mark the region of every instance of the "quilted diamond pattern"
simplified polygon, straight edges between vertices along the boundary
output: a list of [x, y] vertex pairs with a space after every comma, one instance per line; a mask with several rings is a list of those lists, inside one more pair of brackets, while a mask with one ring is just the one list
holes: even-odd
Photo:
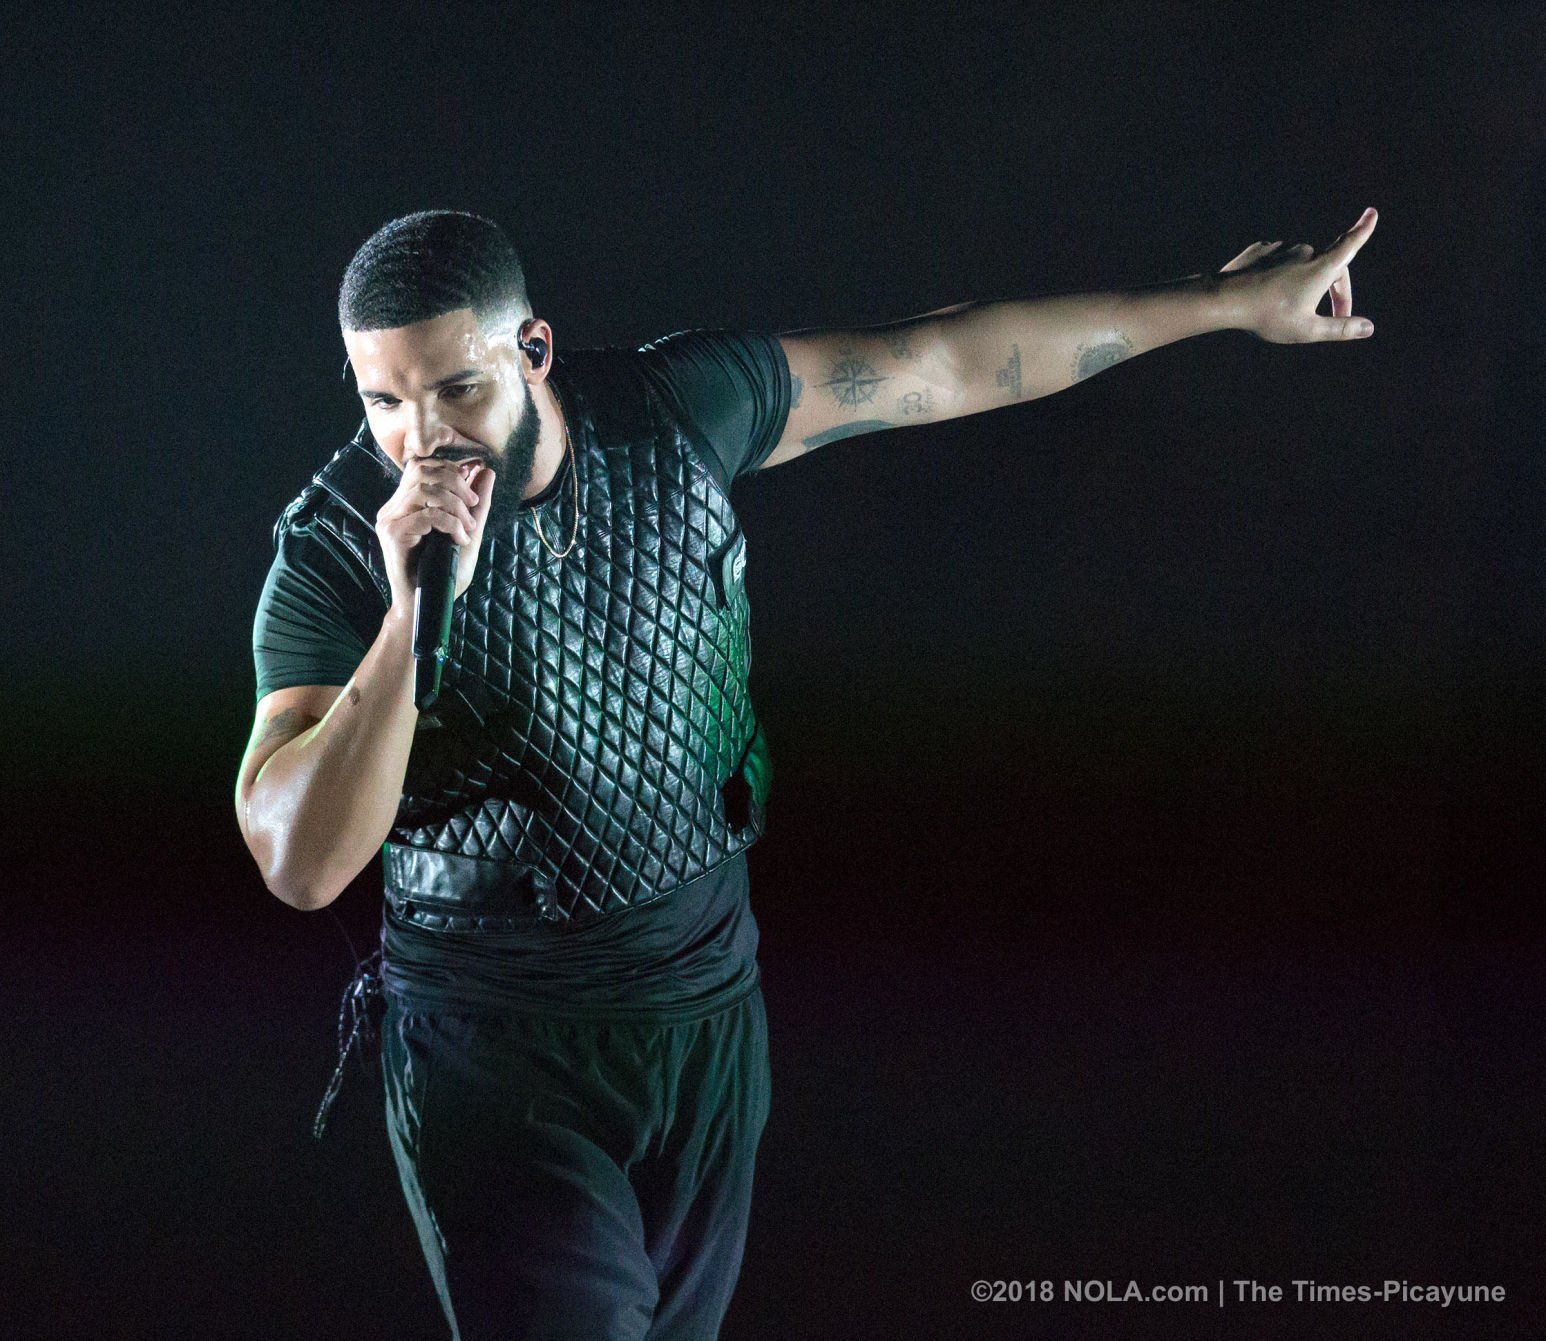
[[[745, 539], [726, 496], [624, 349], [576, 351], [556, 359], [551, 381], [566, 411], [574, 450], [540, 510], [544, 534], [561, 549], [573, 527], [574, 471], [581, 501], [576, 544], [561, 560], [542, 546], [530, 508], [506, 534], [486, 534], [475, 581], [456, 606], [434, 730], [420, 726], [387, 850], [387, 896], [399, 916], [441, 930], [501, 929], [533, 919], [587, 921], [663, 896], [748, 847], [764, 830], [766, 748], [747, 691], [752, 646], [744, 583]], [[374, 512], [396, 487], [395, 469], [361, 430], [279, 522], [322, 525], [370, 572], [385, 601], [390, 591], [374, 532]]]

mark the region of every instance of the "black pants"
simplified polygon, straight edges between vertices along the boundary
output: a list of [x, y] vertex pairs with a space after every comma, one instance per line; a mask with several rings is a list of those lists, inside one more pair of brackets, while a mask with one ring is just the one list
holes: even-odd
[[453, 1339], [494, 1338], [681, 1341], [716, 1338], [740, 1271], [750, 1205], [755, 1155], [772, 1096], [761, 989], [705, 1020], [667, 1026], [455, 1012], [415, 1013], [388, 994], [381, 1042], [388, 1130], [404, 1191]]

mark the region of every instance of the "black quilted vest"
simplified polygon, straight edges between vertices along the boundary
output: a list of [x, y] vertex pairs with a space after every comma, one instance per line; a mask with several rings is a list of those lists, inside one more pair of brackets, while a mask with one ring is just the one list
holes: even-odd
[[[472, 586], [456, 603], [439, 699], [419, 719], [396, 820], [383, 850], [387, 901], [394, 915], [431, 930], [505, 930], [537, 922], [587, 921], [660, 898], [746, 849], [763, 833], [771, 762], [749, 698], [749, 608], [744, 585], [746, 542], [729, 500], [628, 350], [605, 348], [556, 355], [549, 381], [566, 413], [573, 448], [539, 505], [523, 507], [512, 533], [485, 533]], [[274, 530], [311, 525], [327, 533], [369, 574], [387, 607], [391, 592], [374, 526], [375, 513], [396, 489], [400, 473], [363, 425], [282, 515]], [[574, 472], [580, 509], [576, 544], [561, 560], [542, 545], [533, 516], [552, 547], [562, 552], [574, 527]]]

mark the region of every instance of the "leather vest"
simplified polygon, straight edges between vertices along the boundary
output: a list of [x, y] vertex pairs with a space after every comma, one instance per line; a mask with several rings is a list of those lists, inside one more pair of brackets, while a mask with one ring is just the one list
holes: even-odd
[[[771, 762], [749, 698], [749, 609], [744, 583], [746, 540], [724, 492], [629, 350], [606, 348], [557, 354], [549, 379], [568, 420], [572, 447], [549, 490], [502, 533], [485, 532], [472, 585], [456, 603], [439, 698], [418, 720], [396, 820], [383, 850], [387, 902], [394, 915], [434, 931], [506, 930], [539, 922], [585, 922], [660, 898], [744, 851], [763, 833]], [[319, 527], [369, 575], [388, 606], [391, 590], [374, 527], [376, 512], [396, 490], [400, 473], [363, 424], [286, 510], [274, 527]], [[573, 529], [576, 480], [580, 515], [574, 547], [560, 560], [542, 544], [534, 519], [554, 549], [562, 551]]]

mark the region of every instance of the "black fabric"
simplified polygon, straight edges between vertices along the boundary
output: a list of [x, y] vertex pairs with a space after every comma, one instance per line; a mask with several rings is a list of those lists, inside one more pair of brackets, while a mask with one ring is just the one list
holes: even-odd
[[275, 552], [258, 605], [253, 634], [257, 701], [278, 689], [307, 685], [346, 685], [377, 635], [387, 608], [373, 584], [364, 579], [353, 563], [339, 555], [331, 538], [322, 531], [286, 529], [278, 537]]
[[677, 332], [640, 348], [646, 373], [693, 436], [693, 441], [715, 472], [719, 485], [729, 493], [733, 479], [757, 469], [777, 444], [787, 419], [791, 383], [781, 344], [772, 334], [692, 330]]
[[755, 980], [759, 933], [750, 904], [746, 857], [741, 853], [714, 871], [660, 899], [584, 925], [555, 927], [544, 924], [502, 932], [430, 932], [406, 923], [386, 908], [381, 931], [381, 978], [386, 989], [424, 1009], [458, 1008], [562, 1013], [566, 1018], [670, 1022], [690, 1020], [721, 1007]]
[[[764, 832], [773, 764], [750, 694], [752, 643], [745, 579], [748, 542], [727, 492], [718, 485], [684, 424], [651, 387], [638, 351], [599, 349], [556, 354], [549, 381], [570, 429], [569, 483], [547, 508], [522, 504], [512, 521], [486, 530], [471, 585], [452, 612], [438, 700], [420, 716], [384, 860], [385, 891], [395, 915], [432, 931], [505, 931], [542, 922], [590, 922], [669, 895], [755, 843]], [[290, 506], [284, 524], [329, 528], [383, 591], [390, 589], [372, 519], [398, 484], [369, 450], [366, 424]], [[555, 555], [538, 529], [561, 535], [567, 513], [575, 545], [567, 558]]]
[[[615, 915], [610, 926], [584, 929], [546, 926], [465, 937], [408, 926], [387, 912], [382, 929], [382, 976], [396, 994], [425, 1006], [558, 1011], [576, 1018], [608, 1017], [669, 1022], [695, 1018], [742, 991], [755, 972], [757, 933], [749, 905], [745, 858], [738, 855], [665, 899]], [[705, 462], [728, 482], [764, 461], [781, 434], [789, 403], [789, 373], [776, 337], [758, 333], [686, 330], [635, 351], [641, 367], [689, 433]], [[319, 527], [283, 534], [253, 633], [259, 696], [286, 684], [344, 683], [379, 626], [385, 601], [337, 551], [336, 543]]]
[[417, 1013], [389, 1003], [384, 1025], [382, 1059], [389, 1136], [402, 1185], [453, 1340], [520, 1337], [532, 1341], [711, 1341], [717, 1335], [741, 1268], [758, 1144], [772, 1103], [766, 1020], [760, 988], [755, 985], [736, 1003], [700, 1021], [665, 1026], [444, 1012]]

